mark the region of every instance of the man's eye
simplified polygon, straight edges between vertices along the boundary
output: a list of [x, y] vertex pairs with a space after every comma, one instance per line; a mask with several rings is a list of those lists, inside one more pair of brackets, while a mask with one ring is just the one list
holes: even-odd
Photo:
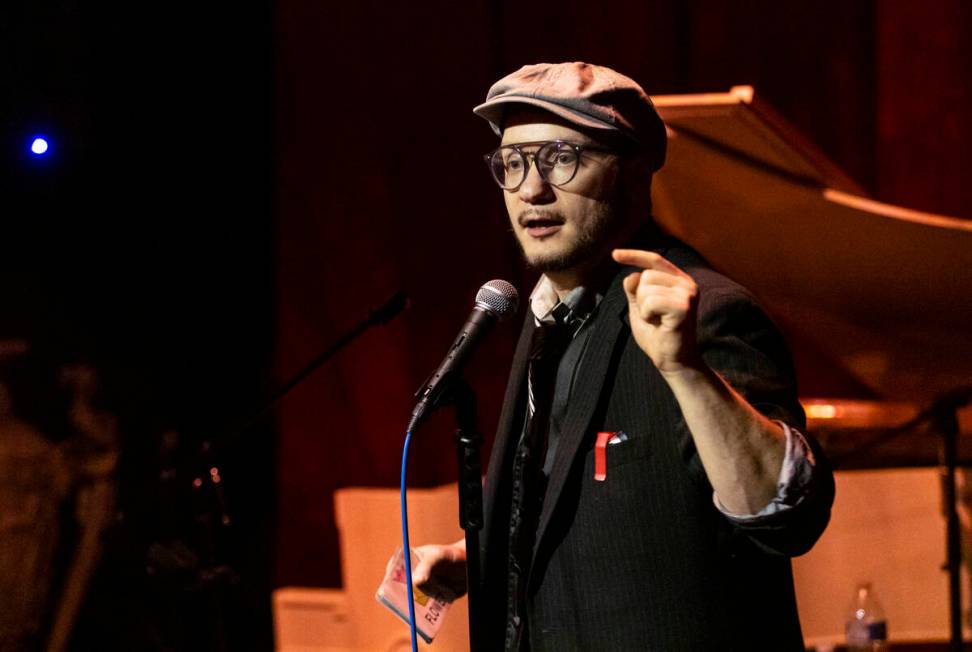
[[508, 160], [505, 165], [506, 169], [514, 171], [521, 169], [523, 164], [521, 159], [517, 158], [513, 158]]
[[558, 166], [563, 167], [573, 166], [576, 160], [576, 155], [574, 151], [570, 149], [557, 149], [552, 151], [544, 152], [543, 155], [544, 164], [550, 167]]

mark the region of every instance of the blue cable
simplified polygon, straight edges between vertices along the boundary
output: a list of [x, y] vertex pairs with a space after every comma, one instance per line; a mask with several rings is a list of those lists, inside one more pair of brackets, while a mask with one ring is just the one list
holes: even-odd
[[407, 597], [409, 612], [409, 624], [412, 652], [418, 652], [416, 633], [411, 563], [410, 559], [411, 555], [409, 540], [407, 510], [406, 487], [407, 456], [412, 433], [409, 430], [406, 434], [403, 450], [401, 470], [400, 492], [403, 547], [403, 553], [405, 562]]

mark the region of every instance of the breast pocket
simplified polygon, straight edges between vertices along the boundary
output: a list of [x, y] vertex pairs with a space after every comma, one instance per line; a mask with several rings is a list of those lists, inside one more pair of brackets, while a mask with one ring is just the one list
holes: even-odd
[[631, 523], [642, 518], [642, 503], [656, 491], [654, 478], [657, 474], [653, 470], [654, 456], [647, 438], [632, 437], [624, 441], [604, 446], [604, 473], [600, 473], [596, 458], [596, 449], [589, 451], [584, 466], [584, 477], [580, 483], [577, 511], [579, 522], [588, 523], [591, 530], [610, 532], [620, 524]]
[[650, 451], [645, 438], [640, 437], [638, 438], [631, 438], [614, 444], [608, 443], [605, 448], [605, 459], [607, 468], [609, 469], [636, 461], [648, 456]]

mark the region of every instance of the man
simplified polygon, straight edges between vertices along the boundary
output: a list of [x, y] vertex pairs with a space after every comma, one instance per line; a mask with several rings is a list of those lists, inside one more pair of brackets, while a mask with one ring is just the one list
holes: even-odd
[[[783, 340], [746, 290], [707, 267], [695, 251], [656, 230], [650, 216], [650, 177], [664, 163], [666, 132], [647, 95], [634, 81], [609, 69], [581, 63], [529, 65], [497, 82], [475, 112], [489, 121], [503, 141], [486, 160], [503, 194], [514, 234], [529, 265], [541, 272], [517, 349], [487, 476], [482, 581], [487, 650], [803, 650], [788, 557], [806, 552], [825, 528], [833, 498], [833, 477], [816, 445], [801, 434], [805, 419], [796, 397], [792, 367]], [[413, 578], [423, 590], [461, 593], [465, 548], [458, 544], [422, 547]]]

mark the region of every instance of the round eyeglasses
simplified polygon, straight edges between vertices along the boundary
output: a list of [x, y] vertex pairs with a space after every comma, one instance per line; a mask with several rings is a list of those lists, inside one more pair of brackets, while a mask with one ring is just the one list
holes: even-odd
[[[577, 173], [582, 155], [585, 150], [604, 152], [611, 151], [588, 145], [583, 145], [561, 140], [517, 143], [500, 147], [484, 156], [487, 165], [496, 183], [506, 191], [516, 191], [523, 183], [529, 172], [531, 156], [535, 163], [541, 178], [552, 186], [559, 187], [571, 181]], [[531, 152], [524, 151], [524, 148], [537, 148]]]

